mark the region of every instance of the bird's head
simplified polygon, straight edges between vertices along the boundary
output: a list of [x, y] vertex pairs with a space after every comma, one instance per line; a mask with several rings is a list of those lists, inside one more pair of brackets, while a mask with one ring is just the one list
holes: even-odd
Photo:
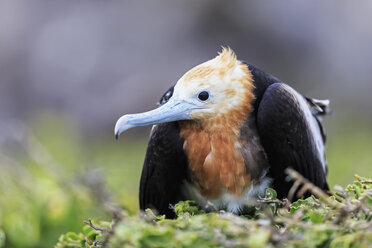
[[181, 120], [192, 120], [197, 122], [210, 121], [218, 119], [230, 119], [236, 121], [240, 121], [249, 114], [250, 108], [250, 104], [253, 99], [253, 89], [252, 76], [246, 65], [237, 59], [233, 51], [228, 48], [223, 48], [222, 52], [216, 57], [191, 69], [179, 79], [174, 88], [173, 94], [167, 102], [156, 109], [147, 112], [136, 114], [130, 114], [120, 117], [115, 126], [115, 133], [116, 137], [122, 132], [128, 129], [138, 126], [143, 126]]

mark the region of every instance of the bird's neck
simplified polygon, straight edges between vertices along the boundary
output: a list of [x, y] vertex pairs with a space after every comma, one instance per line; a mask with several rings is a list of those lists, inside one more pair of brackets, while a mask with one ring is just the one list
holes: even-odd
[[180, 135], [184, 140], [183, 148], [188, 158], [189, 168], [193, 182], [201, 194], [205, 197], [211, 199], [218, 197], [221, 193], [226, 192], [236, 195], [241, 195], [246, 187], [249, 187], [251, 183], [251, 176], [246, 170], [244, 159], [240, 150], [243, 141], [239, 140], [240, 132], [240, 125], [247, 117], [250, 111], [245, 110], [243, 116], [241, 112], [232, 113], [236, 119], [223, 117], [211, 119], [202, 122], [186, 121], [180, 122]]

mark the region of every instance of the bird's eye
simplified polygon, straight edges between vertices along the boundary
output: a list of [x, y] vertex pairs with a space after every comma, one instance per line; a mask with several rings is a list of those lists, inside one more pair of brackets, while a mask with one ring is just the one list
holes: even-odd
[[198, 94], [198, 99], [202, 100], [200, 101], [204, 101], [208, 100], [209, 96], [209, 93], [207, 91], [203, 91]]

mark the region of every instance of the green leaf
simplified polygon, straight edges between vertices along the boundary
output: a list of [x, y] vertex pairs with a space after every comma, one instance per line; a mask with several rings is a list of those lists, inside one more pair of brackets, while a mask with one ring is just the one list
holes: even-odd
[[305, 199], [300, 199], [295, 202], [291, 204], [290, 209], [290, 213], [292, 214], [294, 213], [303, 206], [304, 207], [309, 204], [313, 204], [314, 203], [314, 199], [311, 197], [309, 197]]
[[314, 223], [319, 224], [323, 222], [323, 217], [325, 216], [321, 213], [316, 212], [312, 212], [308, 214], [309, 217], [312, 223]]
[[277, 199], [277, 193], [274, 189], [270, 188], [266, 188], [265, 193], [265, 197], [262, 199], [267, 200], [273, 200]]
[[199, 209], [196, 204], [195, 201], [191, 201], [190, 200], [186, 201], [181, 201], [174, 206], [174, 210], [177, 216], [180, 216], [187, 213], [191, 215], [193, 215], [205, 213], [203, 210], [199, 210]]

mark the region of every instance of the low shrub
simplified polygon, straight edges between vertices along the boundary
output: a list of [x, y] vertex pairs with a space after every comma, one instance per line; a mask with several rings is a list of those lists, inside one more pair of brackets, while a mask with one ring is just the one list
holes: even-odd
[[167, 219], [163, 216], [157, 216], [150, 210], [131, 217], [124, 210], [116, 214], [117, 218], [111, 223], [99, 221], [95, 222], [87, 221], [81, 233], [69, 233], [61, 235], [55, 248], [80, 247], [108, 247], [112, 248], [127, 247], [369, 247], [372, 243], [372, 180], [355, 175], [356, 180], [344, 188], [336, 186], [333, 193], [329, 196], [319, 190], [297, 174], [292, 174], [293, 178], [302, 182], [303, 186], [299, 191], [310, 190], [314, 195], [305, 199], [301, 199], [291, 204], [286, 200], [276, 199], [276, 192], [272, 189], [268, 189], [264, 198], [258, 200], [250, 216], [239, 216], [222, 211], [206, 213], [197, 209], [191, 201], [180, 202], [173, 207], [178, 217], [173, 220]]

